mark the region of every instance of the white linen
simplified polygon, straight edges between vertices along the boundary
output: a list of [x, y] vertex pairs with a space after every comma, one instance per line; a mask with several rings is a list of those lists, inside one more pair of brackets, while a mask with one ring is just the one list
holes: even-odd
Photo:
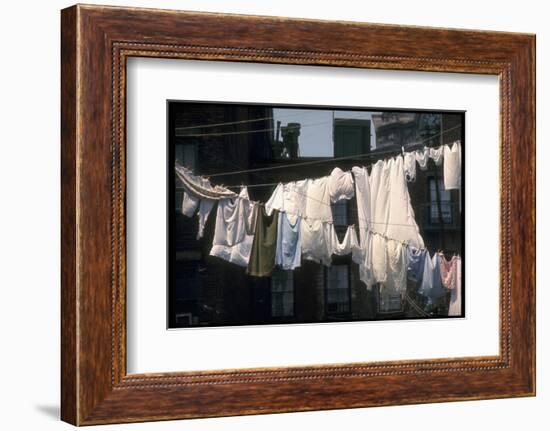
[[265, 205], [266, 213], [270, 216], [274, 208], [282, 212], [286, 212], [290, 223], [295, 224], [298, 217], [303, 217], [306, 213], [306, 198], [308, 191], [309, 180], [305, 179], [306, 180], [295, 181], [283, 184], [284, 183], [279, 183], [270, 198]]
[[346, 199], [348, 200], [354, 197], [354, 180], [351, 172], [349, 171], [344, 172], [339, 167], [334, 168], [329, 176], [328, 183], [329, 190], [331, 202], [338, 202], [339, 200]]
[[444, 181], [444, 186], [446, 190], [456, 189], [460, 189], [461, 185], [462, 161], [462, 153], [460, 141], [455, 141], [451, 147], [444, 145], [443, 177]]
[[371, 186], [368, 172], [365, 167], [353, 167], [352, 171], [355, 181], [355, 191], [357, 204], [359, 235], [359, 249], [352, 253], [352, 260], [359, 265], [359, 270], [360, 280], [365, 283], [368, 289], [371, 289], [374, 282], [372, 271], [372, 264], [371, 260], [372, 252], [372, 244], [370, 228], [371, 228]]
[[416, 160], [415, 153], [413, 152], [406, 152], [404, 155], [404, 165], [405, 177], [408, 182], [415, 181], [416, 177]]
[[309, 260], [329, 266], [331, 262], [331, 255], [330, 232], [331, 224], [323, 222], [320, 220], [307, 219], [303, 218], [300, 225], [301, 231], [301, 253], [303, 259]]
[[280, 211], [278, 220], [276, 253], [275, 258], [275, 264], [280, 266], [283, 270], [291, 270], [301, 266], [301, 229], [300, 227], [302, 219], [300, 217], [296, 217], [294, 223], [289, 219], [288, 214]]
[[200, 200], [199, 198], [193, 196], [188, 193], [184, 192], [183, 194], [183, 198], [182, 202], [181, 211], [182, 214], [187, 216], [188, 217], [192, 217], [195, 213], [198, 207]]
[[436, 165], [437, 166], [441, 165], [443, 161], [444, 154], [443, 153], [443, 146], [439, 146], [441, 147], [433, 148], [433, 147], [428, 149], [429, 151], [429, 155]]
[[313, 218], [318, 219], [324, 222], [333, 222], [332, 214], [330, 194], [328, 185], [329, 181], [329, 177], [325, 177], [310, 180], [308, 184], [307, 189], [304, 218]]
[[[415, 215], [410, 201], [410, 197], [407, 184], [404, 176], [403, 165], [403, 157], [399, 156], [388, 161], [389, 169], [389, 189], [387, 195], [381, 200], [386, 206], [383, 210], [387, 212], [384, 220], [388, 220], [383, 232], [386, 237], [398, 241], [403, 241], [417, 248], [424, 248], [424, 242], [420, 234], [418, 226], [415, 219]], [[374, 230], [379, 231], [385, 226], [381, 225], [375, 225]], [[384, 189], [380, 189], [379, 198]]]
[[387, 275], [386, 282], [384, 286], [383, 292], [389, 294], [399, 294], [403, 296], [405, 294], [407, 285], [407, 268], [408, 264], [407, 257], [406, 248], [400, 241], [386, 240], [387, 262]]
[[333, 255], [343, 256], [357, 251], [360, 247], [358, 242], [357, 235], [355, 229], [353, 225], [348, 226], [343, 239], [342, 242], [339, 242], [337, 234], [333, 224], [330, 224], [328, 229], [330, 230], [331, 246], [331, 251]]
[[428, 165], [429, 155], [429, 151], [428, 147], [423, 149], [414, 151], [414, 155], [416, 160], [418, 164], [422, 170], [426, 170]]
[[220, 200], [218, 204], [214, 237], [210, 255], [215, 256], [240, 266], [246, 267], [249, 261], [254, 234], [255, 222], [257, 211], [257, 206], [249, 200], [247, 188], [243, 187], [240, 192], [239, 197], [234, 199], [229, 198]]

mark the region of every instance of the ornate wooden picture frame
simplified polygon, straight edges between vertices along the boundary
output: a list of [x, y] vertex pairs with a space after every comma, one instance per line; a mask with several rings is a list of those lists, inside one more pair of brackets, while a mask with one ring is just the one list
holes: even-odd
[[[79, 425], [360, 407], [525, 396], [535, 395], [535, 39], [534, 35], [235, 15], [79, 5], [62, 10], [61, 42], [62, 200], [62, 233], [61, 416], [64, 421]], [[132, 56], [303, 65], [322, 65], [375, 69], [471, 73], [498, 75], [500, 84], [500, 251], [500, 322], [500, 352], [497, 356], [340, 364], [216, 371], [128, 374], [126, 370], [126, 234], [125, 230], [126, 154], [126, 60]]]

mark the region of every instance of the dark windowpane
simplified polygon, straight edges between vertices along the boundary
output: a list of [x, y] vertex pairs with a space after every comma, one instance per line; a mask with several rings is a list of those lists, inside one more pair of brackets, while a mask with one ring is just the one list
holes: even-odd
[[294, 279], [292, 271], [275, 270], [271, 278], [271, 313], [272, 317], [284, 317], [293, 316], [294, 312]]
[[335, 265], [327, 268], [327, 312], [336, 314], [349, 312], [350, 306], [350, 292], [349, 269], [348, 265]]

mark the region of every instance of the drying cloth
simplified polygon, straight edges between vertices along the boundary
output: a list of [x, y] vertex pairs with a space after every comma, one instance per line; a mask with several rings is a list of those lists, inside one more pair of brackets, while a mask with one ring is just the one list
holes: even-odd
[[304, 219], [313, 218], [326, 222], [333, 222], [330, 196], [328, 184], [329, 182], [329, 177], [322, 177], [320, 178], [310, 180], [307, 189], [305, 209]]
[[436, 166], [440, 166], [443, 161], [444, 153], [443, 151], [444, 149], [443, 145], [439, 147], [435, 148], [429, 148], [429, 155], [436, 165]]
[[435, 306], [440, 298], [445, 295], [445, 291], [442, 285], [440, 266], [440, 257], [439, 253], [435, 253], [431, 259], [428, 253], [425, 259], [425, 263], [421, 286], [418, 293], [420, 293], [428, 298], [428, 303]]
[[413, 248], [414, 247], [407, 247], [407, 256], [408, 264], [407, 273], [408, 279], [416, 283], [421, 282], [424, 269], [426, 254], [426, 250]]
[[262, 205], [256, 218], [256, 226], [252, 249], [247, 269], [249, 275], [260, 277], [265, 276], [270, 276], [275, 265], [275, 258], [277, 242], [277, 234], [279, 211], [273, 210], [271, 216], [267, 215]]
[[443, 256], [445, 255], [440, 254], [440, 267], [442, 283], [445, 288], [451, 291], [451, 298], [449, 306], [449, 315], [461, 315], [461, 296], [462, 298], [461, 289], [461, 258], [455, 255], [449, 261]]
[[449, 316], [460, 316], [462, 313], [462, 265], [461, 258], [457, 256], [454, 263], [456, 268], [455, 283], [455, 288], [451, 291], [451, 295], [448, 313]]
[[403, 167], [403, 156], [400, 155], [386, 161], [378, 161], [373, 167], [370, 178], [371, 190], [371, 210], [372, 214], [371, 229], [375, 232], [397, 241], [402, 241], [415, 248], [424, 248], [424, 242], [420, 234], [411, 203]]
[[462, 153], [460, 141], [456, 141], [451, 147], [445, 145], [444, 148], [443, 174], [444, 180], [444, 185], [446, 190], [456, 189], [460, 189], [461, 185], [462, 161]]
[[198, 213], [199, 223], [199, 229], [197, 235], [197, 239], [202, 238], [204, 231], [204, 227], [215, 202], [220, 199], [233, 198], [237, 196], [237, 194], [221, 186], [212, 186], [209, 180], [200, 176], [194, 175], [191, 170], [183, 166], [176, 164], [175, 169], [176, 175], [184, 189], [184, 197], [182, 205], [182, 213], [188, 216], [192, 216], [196, 210], [198, 202], [199, 209]]
[[416, 160], [415, 153], [413, 152], [408, 152], [404, 154], [404, 167], [405, 177], [408, 182], [415, 181], [416, 177]]
[[306, 198], [308, 191], [309, 179], [285, 183], [279, 183], [269, 200], [265, 205], [267, 214], [270, 215], [273, 209], [279, 210], [280, 212], [285, 211], [289, 220], [292, 224], [296, 223], [297, 218], [300, 217], [305, 216], [306, 210]]
[[386, 283], [388, 275], [387, 256], [387, 240], [381, 234], [374, 233], [372, 236], [372, 254], [371, 258], [372, 264], [372, 270], [374, 282], [379, 283]]
[[422, 170], [426, 170], [428, 165], [429, 155], [429, 151], [428, 147], [423, 149], [414, 151], [413, 153], [418, 164]]
[[220, 200], [218, 204], [214, 237], [213, 244], [210, 255], [218, 257], [232, 263], [245, 267], [248, 265], [251, 252], [254, 235], [257, 207], [254, 203], [250, 201], [247, 188], [243, 187], [240, 192], [239, 197], [234, 199], [231, 198]]
[[406, 247], [400, 241], [387, 240], [386, 245], [387, 259], [386, 257], [387, 267], [387, 276], [386, 281], [382, 290], [384, 294], [399, 294], [404, 297], [407, 285], [407, 258]]
[[192, 217], [195, 213], [198, 207], [200, 200], [200, 199], [189, 194], [185, 192], [183, 194], [183, 198], [182, 202], [181, 211], [182, 214], [188, 217]]
[[329, 266], [331, 263], [331, 233], [330, 235], [331, 224], [322, 222], [321, 220], [306, 219], [304, 218], [301, 222], [301, 252], [304, 259], [309, 260]]
[[365, 167], [353, 167], [352, 172], [354, 176], [355, 184], [355, 191], [358, 215], [359, 237], [359, 250], [355, 251], [352, 256], [353, 261], [359, 265], [359, 272], [360, 280], [365, 283], [368, 289], [371, 289], [374, 282], [371, 259], [372, 253], [372, 242], [370, 230], [371, 212], [371, 186], [368, 172]]
[[176, 164], [175, 169], [177, 177], [181, 182], [186, 192], [196, 198], [205, 199], [217, 200], [230, 197], [237, 197], [236, 193], [224, 187], [217, 185], [213, 187], [208, 179], [200, 176], [194, 175], [190, 169]]
[[347, 171], [347, 172], [342, 171], [340, 168], [336, 167], [332, 171], [328, 178], [328, 183], [330, 198], [332, 202], [338, 202], [339, 200], [346, 199], [348, 200], [354, 197], [354, 180], [351, 172]]
[[285, 270], [291, 270], [300, 266], [301, 264], [301, 231], [300, 227], [301, 223], [301, 218], [297, 217], [294, 223], [290, 222], [288, 215], [284, 212], [280, 212], [278, 221], [277, 240], [275, 263]]
[[328, 228], [330, 230], [331, 246], [331, 251], [333, 255], [343, 256], [352, 253], [356, 253], [360, 248], [358, 241], [356, 232], [354, 226], [351, 225], [347, 227], [343, 240], [339, 242], [337, 234], [334, 225], [330, 224]]

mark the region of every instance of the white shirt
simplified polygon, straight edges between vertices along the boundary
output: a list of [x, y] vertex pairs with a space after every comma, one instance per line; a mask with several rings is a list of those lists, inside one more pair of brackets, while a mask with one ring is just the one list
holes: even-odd
[[300, 225], [301, 231], [301, 253], [303, 259], [310, 260], [329, 266], [331, 262], [331, 257], [332, 251], [330, 242], [331, 238], [331, 234], [330, 230], [332, 225], [328, 223], [324, 223], [319, 220], [307, 219], [303, 218]]
[[446, 190], [456, 189], [460, 189], [461, 185], [462, 162], [462, 156], [461, 145], [459, 141], [453, 143], [451, 147], [445, 145], [444, 148], [443, 174], [444, 180], [444, 185]]
[[300, 217], [296, 217], [294, 224], [289, 219], [287, 213], [280, 211], [278, 220], [276, 252], [275, 259], [275, 264], [281, 266], [282, 269], [287, 270], [291, 270], [301, 266], [301, 229], [300, 227], [302, 219]]
[[234, 199], [223, 199], [219, 201], [218, 206], [213, 244], [210, 255], [218, 257], [232, 263], [245, 267], [247, 266], [250, 258], [251, 249], [254, 236], [257, 208], [255, 204], [249, 200], [247, 188], [243, 187], [240, 192], [239, 197]]
[[331, 204], [330, 193], [328, 185], [329, 183], [329, 177], [322, 177], [315, 179], [309, 180], [306, 197], [304, 218], [310, 218], [319, 219], [325, 222], [333, 222]]
[[286, 212], [290, 223], [295, 224], [297, 218], [305, 215], [306, 211], [306, 198], [308, 191], [309, 179], [285, 183], [279, 183], [270, 198], [265, 205], [267, 215], [270, 216], [273, 210], [276, 209], [282, 212]]

